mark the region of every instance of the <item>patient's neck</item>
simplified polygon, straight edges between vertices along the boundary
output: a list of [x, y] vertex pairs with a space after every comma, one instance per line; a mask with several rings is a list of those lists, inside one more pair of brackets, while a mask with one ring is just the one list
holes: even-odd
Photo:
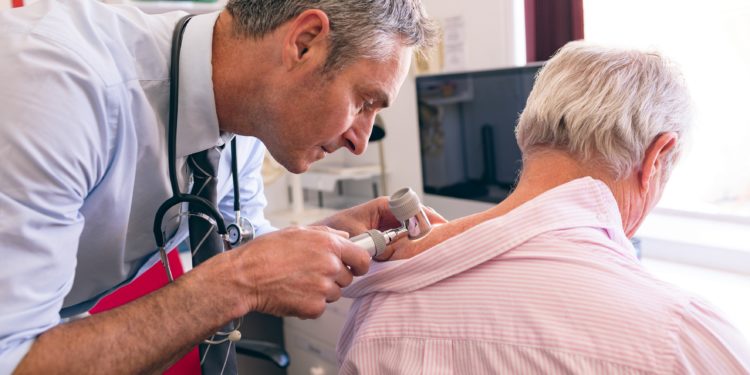
[[505, 214], [551, 189], [576, 179], [589, 176], [601, 180], [611, 186], [610, 179], [594, 167], [586, 167], [564, 152], [555, 150], [544, 150], [525, 155], [522, 174], [514, 191], [504, 200], [488, 210], [454, 220], [446, 224], [435, 226], [427, 236], [417, 241], [412, 241], [405, 238], [395, 243], [396, 253], [392, 259], [408, 258], [420, 253], [485, 221], [490, 220]]
[[451, 236], [456, 235], [482, 222], [496, 218], [505, 214], [551, 189], [576, 179], [584, 177], [591, 177], [602, 181], [612, 187], [613, 185], [609, 176], [600, 171], [604, 170], [595, 166], [585, 166], [565, 152], [550, 149], [537, 151], [525, 156], [521, 175], [514, 191], [504, 200], [488, 210], [452, 221], [448, 224], [449, 228], [443, 228], [446, 232], [443, 236]]
[[602, 181], [610, 185], [612, 179], [602, 172], [602, 168], [584, 165], [565, 152], [557, 150], [548, 149], [534, 152], [525, 156], [522, 172], [517, 185], [513, 192], [504, 200], [494, 207], [486, 211], [488, 218], [492, 218], [503, 215], [521, 205], [533, 199], [544, 192], [576, 179], [588, 176]]

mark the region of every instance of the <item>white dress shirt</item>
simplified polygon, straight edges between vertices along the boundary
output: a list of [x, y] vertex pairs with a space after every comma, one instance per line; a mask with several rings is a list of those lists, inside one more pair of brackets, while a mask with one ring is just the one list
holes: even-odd
[[[87, 310], [100, 297], [131, 279], [156, 252], [152, 229], [154, 214], [161, 203], [171, 196], [167, 162], [166, 126], [168, 117], [170, 52], [173, 28], [184, 13], [146, 15], [134, 8], [106, 5], [93, 1], [40, 1], [26, 7], [0, 12], [0, 158], [0, 286], [0, 374], [10, 373], [27, 352], [37, 335], [60, 323], [61, 319]], [[189, 191], [184, 164], [187, 155], [222, 143], [215, 108], [212, 80], [211, 54], [212, 32], [218, 13], [193, 17], [185, 31], [182, 48], [177, 153], [182, 192]], [[265, 148], [256, 138], [238, 137], [238, 155], [243, 212], [261, 234], [273, 230], [262, 214], [266, 203], [260, 171]], [[219, 206], [228, 222], [233, 222], [230, 146], [224, 148], [219, 168]], [[170, 249], [187, 237], [187, 220], [166, 221]]]

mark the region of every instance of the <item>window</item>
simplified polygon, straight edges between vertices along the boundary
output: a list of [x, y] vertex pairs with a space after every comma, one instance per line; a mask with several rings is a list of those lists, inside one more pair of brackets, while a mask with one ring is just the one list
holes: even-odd
[[746, 0], [715, 0], [710, 2], [694, 0], [635, 0], [615, 2], [610, 1], [584, 0], [585, 34], [587, 40], [602, 43], [657, 49], [676, 62], [684, 73], [695, 103], [695, 121], [690, 144], [675, 170], [659, 205], [662, 210], [678, 210], [730, 217], [734, 220], [750, 222], [750, 42], [750, 2]]

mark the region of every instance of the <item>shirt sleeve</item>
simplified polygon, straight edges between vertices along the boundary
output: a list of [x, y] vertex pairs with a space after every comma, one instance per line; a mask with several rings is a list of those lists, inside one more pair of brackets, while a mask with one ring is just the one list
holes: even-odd
[[[238, 166], [240, 191], [240, 202], [242, 215], [252, 222], [256, 236], [276, 230], [264, 216], [264, 210], [268, 204], [264, 192], [264, 185], [261, 172], [266, 148], [258, 138], [238, 136], [237, 152], [239, 160]], [[233, 202], [233, 196], [234, 192], [232, 187], [229, 193], [220, 201], [220, 209], [227, 220], [234, 221]]]
[[65, 51], [36, 34], [5, 30], [7, 34], [0, 39], [0, 152], [2, 159], [0, 173], [0, 302], [0, 374], [11, 373], [29, 350], [37, 336], [60, 322], [59, 312], [63, 304], [63, 299], [72, 287], [79, 239], [85, 219], [79, 211], [86, 196], [96, 183], [98, 174], [106, 168], [98, 150], [92, 149], [91, 144], [104, 144], [97, 124], [104, 123], [103, 108], [91, 103], [104, 103], [103, 91], [87, 84], [91, 79], [92, 70], [70, 51]]
[[734, 327], [714, 308], [707, 303], [695, 298], [689, 303], [683, 316], [682, 326], [678, 336], [678, 348], [675, 368], [673, 373], [688, 374], [750, 374], [750, 347], [746, 338]]

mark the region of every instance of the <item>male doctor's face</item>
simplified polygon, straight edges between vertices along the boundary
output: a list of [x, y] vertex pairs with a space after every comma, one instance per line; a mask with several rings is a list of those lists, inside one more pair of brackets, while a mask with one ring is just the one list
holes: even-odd
[[274, 92], [267, 102], [274, 103], [267, 113], [271, 128], [264, 135], [262, 139], [272, 156], [287, 169], [294, 173], [301, 173], [307, 170], [311, 163], [321, 159], [327, 154], [344, 147], [354, 154], [359, 155], [365, 151], [375, 116], [379, 110], [388, 106], [395, 98], [407, 74], [410, 62], [411, 48], [397, 45], [387, 61], [358, 60], [348, 65], [341, 71], [328, 74], [319, 71], [298, 77], [295, 84], [285, 89]]

